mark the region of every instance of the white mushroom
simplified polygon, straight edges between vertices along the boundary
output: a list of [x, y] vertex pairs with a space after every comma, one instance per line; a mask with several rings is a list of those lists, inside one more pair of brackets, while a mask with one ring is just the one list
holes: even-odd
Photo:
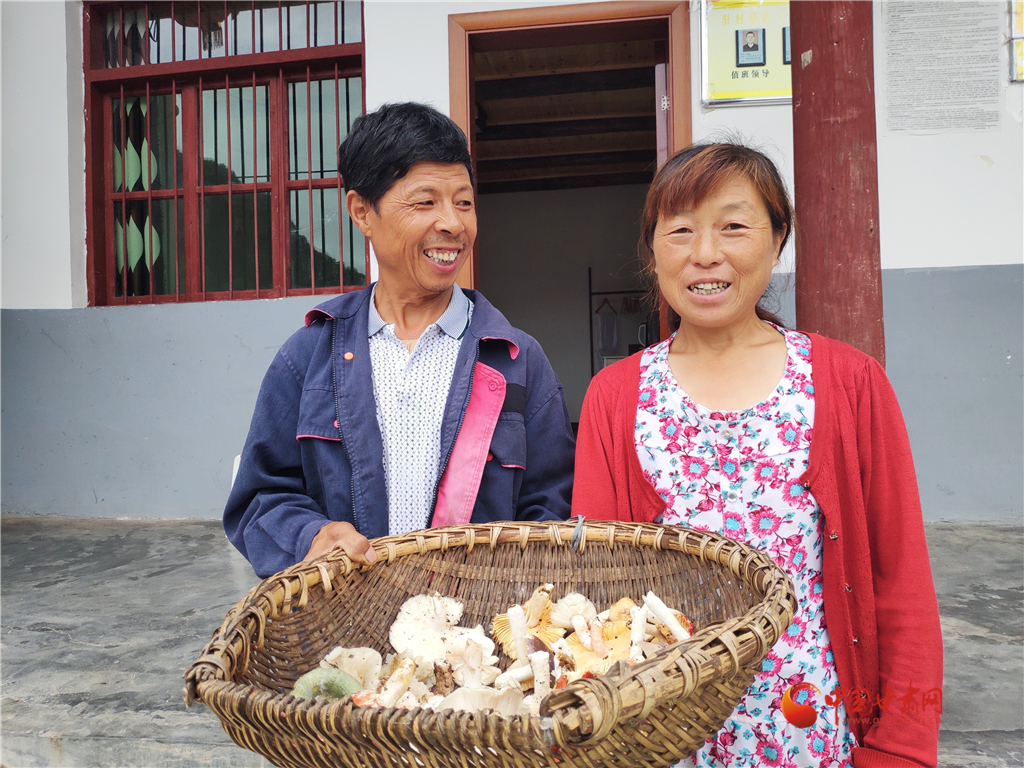
[[398, 668], [388, 679], [381, 690], [379, 696], [380, 706], [387, 707], [393, 707], [408, 689], [415, 676], [416, 670], [416, 660], [410, 658], [402, 661]]
[[529, 655], [530, 665], [533, 671], [534, 691], [534, 696], [541, 700], [551, 691], [550, 668], [550, 656], [547, 652], [539, 651]]
[[583, 626], [587, 626], [592, 619], [596, 617], [597, 613], [596, 608], [590, 600], [578, 592], [569, 592], [553, 606], [550, 619], [552, 624], [567, 630], [575, 628], [573, 617], [580, 616], [583, 620]]
[[644, 602], [660, 624], [664, 624], [671, 633], [676, 641], [680, 641], [689, 638], [690, 634], [677, 619], [673, 612], [653, 591], [649, 591], [644, 598]]
[[447, 640], [466, 630], [454, 627], [450, 620], [455, 615], [461, 616], [462, 606], [452, 599], [443, 597], [436, 593], [432, 595], [420, 595], [412, 597], [402, 605], [389, 633], [389, 640], [397, 652], [406, 656], [418, 658], [432, 668], [433, 661], [443, 657]]
[[488, 709], [495, 711], [498, 715], [509, 716], [517, 714], [523, 697], [521, 691], [511, 688], [500, 691], [490, 688], [463, 688], [458, 689], [441, 701], [434, 709], [438, 710], [449, 709], [477, 712]]
[[381, 655], [375, 650], [367, 647], [348, 649], [339, 646], [332, 650], [320, 663], [320, 667], [331, 667], [339, 669], [359, 680], [364, 689], [374, 689], [378, 688], [382, 664]]
[[496, 666], [497, 658], [493, 653], [495, 648], [494, 642], [483, 634], [481, 627], [477, 630], [466, 632], [449, 640], [445, 648], [445, 658], [451, 666], [455, 683], [459, 685], [473, 687], [477, 685], [488, 685], [494, 682], [501, 670]]
[[630, 610], [631, 621], [630, 626], [630, 644], [629, 661], [636, 663], [643, 661], [645, 657], [641, 647], [646, 637], [647, 621], [649, 610], [646, 604], [639, 606], [634, 605]]
[[554, 588], [553, 584], [547, 583], [536, 588], [533, 594], [524, 607], [524, 611], [527, 619], [527, 628], [533, 628], [538, 626], [544, 617], [545, 612], [550, 613], [551, 607], [551, 602], [550, 595]]
[[517, 665], [522, 665], [527, 663], [528, 653], [526, 641], [527, 629], [527, 621], [524, 609], [518, 605], [512, 605], [507, 612], [509, 625], [515, 645]]
[[524, 686], [523, 684], [528, 682], [532, 684], [534, 674], [532, 666], [527, 665], [518, 667], [512, 667], [498, 676], [494, 683], [494, 687], [498, 690], [513, 687], [521, 690]]

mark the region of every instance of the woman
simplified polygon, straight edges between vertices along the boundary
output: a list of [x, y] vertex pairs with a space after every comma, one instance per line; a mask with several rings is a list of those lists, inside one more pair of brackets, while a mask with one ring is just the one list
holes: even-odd
[[[694, 145], [669, 160], [653, 179], [642, 216], [640, 249], [664, 299], [681, 320], [674, 336], [600, 372], [586, 393], [577, 442], [574, 508], [592, 518], [660, 522], [719, 532], [768, 552], [793, 580], [800, 606], [791, 626], [765, 659], [761, 672], [718, 734], [682, 766], [936, 766], [941, 690], [941, 634], [910, 447], [896, 398], [882, 369], [873, 359], [843, 343], [786, 329], [758, 305], [792, 229], [792, 207], [777, 168], [760, 152], [733, 144]], [[812, 682], [823, 695], [812, 700], [820, 716], [805, 730], [789, 724], [779, 711], [783, 692], [797, 682]]]

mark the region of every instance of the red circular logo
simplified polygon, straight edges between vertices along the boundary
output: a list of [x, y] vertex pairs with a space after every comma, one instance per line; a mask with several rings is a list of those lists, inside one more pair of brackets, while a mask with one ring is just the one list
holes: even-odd
[[800, 728], [809, 728], [816, 722], [817, 712], [813, 706], [809, 704], [799, 703], [807, 700], [810, 696], [800, 696], [801, 692], [813, 690], [820, 694], [820, 690], [813, 684], [806, 682], [802, 682], [787, 688], [782, 698], [781, 707], [785, 719], [791, 724]]

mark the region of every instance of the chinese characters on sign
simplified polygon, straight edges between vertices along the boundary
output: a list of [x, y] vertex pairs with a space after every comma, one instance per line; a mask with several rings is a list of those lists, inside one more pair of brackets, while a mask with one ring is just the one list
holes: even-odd
[[701, 28], [702, 64], [702, 100], [705, 105], [751, 102], [770, 103], [787, 103], [791, 98], [789, 6], [788, 0], [702, 0]]

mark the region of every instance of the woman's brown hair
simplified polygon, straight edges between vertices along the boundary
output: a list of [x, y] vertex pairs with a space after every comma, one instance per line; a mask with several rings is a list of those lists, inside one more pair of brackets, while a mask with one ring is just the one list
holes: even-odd
[[[674, 155], [657, 172], [648, 192], [640, 221], [641, 231], [638, 249], [645, 274], [653, 281], [652, 294], [659, 296], [654, 267], [653, 239], [659, 217], [670, 215], [681, 210], [696, 208], [725, 182], [737, 175], [747, 179], [757, 190], [768, 212], [773, 233], [783, 234], [779, 252], [784, 248], [793, 231], [793, 207], [780, 173], [772, 161], [760, 151], [739, 144], [727, 143], [693, 144]], [[782, 326], [783, 322], [759, 303], [755, 310], [759, 318]]]

